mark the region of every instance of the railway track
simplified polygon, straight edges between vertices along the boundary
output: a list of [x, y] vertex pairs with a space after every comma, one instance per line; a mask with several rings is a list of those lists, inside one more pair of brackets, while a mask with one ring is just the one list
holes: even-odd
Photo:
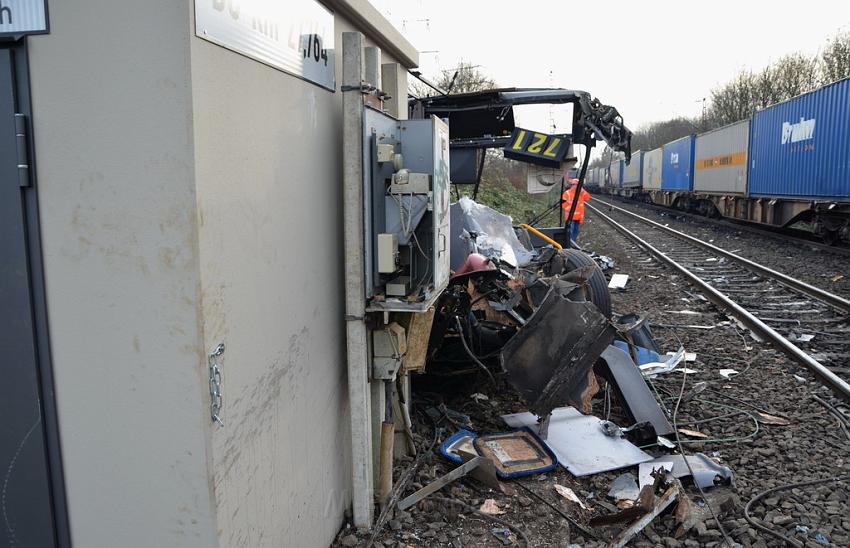
[[671, 215], [689, 218], [699, 222], [709, 223], [737, 230], [768, 237], [777, 240], [795, 243], [834, 254], [850, 257], [850, 244], [842, 243], [831, 245], [825, 243], [819, 238], [802, 230], [796, 229], [765, 228], [757, 223], [737, 219], [723, 218], [725, 217], [714, 218], [666, 206], [640, 201], [629, 201], [621, 197], [607, 195], [606, 199], [610, 201], [617, 201], [627, 204], [633, 204], [638, 205]]
[[732, 253], [612, 204], [596, 199], [596, 204], [603, 204], [607, 214], [597, 206], [586, 204], [592, 213], [608, 223], [649, 253], [657, 260], [677, 271], [714, 303], [735, 317], [758, 337], [768, 342], [808, 369], [844, 401], [850, 401], [850, 301]]

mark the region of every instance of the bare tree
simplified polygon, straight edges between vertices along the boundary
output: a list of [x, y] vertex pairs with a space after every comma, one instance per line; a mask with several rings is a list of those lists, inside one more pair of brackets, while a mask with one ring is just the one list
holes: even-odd
[[635, 131], [632, 138], [632, 151], [641, 150], [648, 151], [659, 147], [666, 143], [670, 142], [690, 134], [699, 132], [700, 128], [696, 120], [680, 117], [667, 120], [668, 121], [650, 123], [642, 126]]
[[743, 71], [732, 81], [711, 91], [711, 105], [708, 112], [707, 129], [718, 127], [745, 119], [751, 115], [754, 110], [759, 110], [814, 89], [819, 85], [820, 79], [817, 58], [809, 57], [799, 53], [793, 53], [785, 56], [759, 72]]
[[[800, 53], [785, 55], [761, 71], [741, 71], [735, 78], [711, 91], [710, 102], [702, 122], [686, 118], [679, 118], [644, 125], [635, 132], [632, 141], [632, 150], [649, 150], [686, 135], [709, 130], [746, 119], [751, 116], [753, 112], [850, 76], [850, 32], [845, 32], [830, 39], [819, 56], [810, 57]], [[602, 166], [610, 164], [610, 154], [594, 160], [593, 166]]]
[[817, 58], [809, 57], [799, 53], [785, 55], [770, 67], [771, 78], [774, 84], [778, 97], [770, 97], [781, 101], [815, 89], [819, 85], [818, 62]]
[[850, 77], [850, 31], [836, 36], [829, 41], [820, 55], [820, 83], [824, 85], [849, 77]]
[[456, 68], [442, 71], [435, 81], [438, 86], [450, 93], [455, 94], [474, 92], [496, 88], [496, 82], [490, 77], [486, 75], [476, 66], [468, 62], [461, 62]]
[[[461, 62], [456, 68], [443, 70], [434, 78], [429, 80], [439, 88], [449, 93], [454, 94], [467, 93], [496, 88], [496, 82], [479, 69], [479, 67], [468, 62]], [[436, 90], [424, 83], [416, 79], [411, 79], [409, 85], [409, 93], [417, 97], [425, 97], [437, 94]]]

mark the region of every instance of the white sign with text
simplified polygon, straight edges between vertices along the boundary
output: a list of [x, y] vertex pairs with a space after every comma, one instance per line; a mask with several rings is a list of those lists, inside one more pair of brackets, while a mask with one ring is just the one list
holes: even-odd
[[289, 0], [285, 2], [271, 2], [267, 0], [195, 0], [195, 19], [197, 36], [278, 69], [302, 78], [333, 91], [335, 86], [334, 18], [332, 12], [314, 0]]
[[49, 31], [47, 13], [47, 0], [0, 0], [0, 35], [20, 35], [45, 33]]

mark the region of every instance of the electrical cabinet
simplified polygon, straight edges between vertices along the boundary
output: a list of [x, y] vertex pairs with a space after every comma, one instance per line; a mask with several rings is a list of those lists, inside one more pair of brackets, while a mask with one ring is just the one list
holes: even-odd
[[447, 284], [449, 277], [449, 126], [437, 117], [415, 120], [398, 120], [366, 105], [363, 118], [363, 157], [365, 264], [367, 311], [419, 312], [428, 310]]

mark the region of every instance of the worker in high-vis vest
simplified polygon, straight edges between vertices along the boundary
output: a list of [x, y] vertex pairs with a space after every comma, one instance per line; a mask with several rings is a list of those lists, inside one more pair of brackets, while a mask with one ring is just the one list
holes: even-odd
[[[577, 242], [581, 226], [584, 220], [585, 212], [584, 203], [591, 198], [590, 194], [582, 188], [577, 201], [570, 228], [570, 237], [572, 241]], [[565, 191], [562, 196], [563, 222], [566, 222], [568, 216], [575, 196], [578, 185], [578, 179], [572, 179], [570, 188]]]

